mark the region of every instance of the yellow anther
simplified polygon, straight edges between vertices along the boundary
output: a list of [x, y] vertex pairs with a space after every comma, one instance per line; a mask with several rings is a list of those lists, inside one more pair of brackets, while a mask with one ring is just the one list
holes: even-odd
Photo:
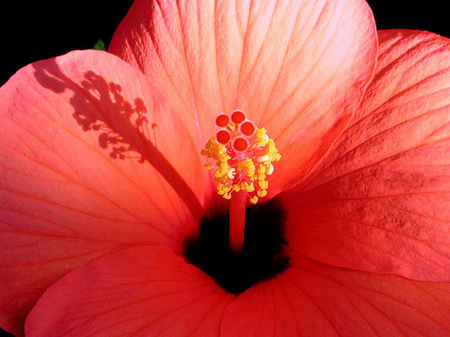
[[271, 139], [270, 139], [267, 144], [266, 156], [267, 155], [268, 155], [271, 162], [280, 160], [281, 156], [276, 149], [274, 141]]
[[250, 178], [254, 176], [255, 174], [255, 166], [253, 162], [249, 157], [245, 158], [245, 167], [247, 172], [247, 176]]
[[270, 160], [268, 159], [270, 159], [268, 155], [264, 155], [262, 156], [257, 158], [257, 161], [261, 163], [262, 162], [266, 162]]
[[269, 162], [267, 169], [266, 168], [266, 173], [267, 175], [271, 175], [273, 173], [274, 169], [273, 165], [270, 163]]
[[265, 179], [266, 177], [266, 173], [265, 175], [266, 169], [267, 168], [263, 165], [261, 163], [258, 167], [258, 180]]
[[228, 159], [225, 160], [225, 161], [218, 163], [218, 165], [220, 169], [224, 174], [229, 173], [227, 172], [231, 169], [228, 163]]
[[232, 168], [228, 170], [227, 177], [230, 179], [234, 179], [234, 178], [236, 174], [236, 169]]
[[249, 193], [254, 192], [255, 190], [255, 188], [253, 182], [251, 184], [247, 185], [248, 186], [244, 189]]
[[258, 182], [259, 187], [264, 190], [268, 188], [268, 182], [264, 180], [262, 180]]
[[267, 132], [265, 128], [257, 128], [256, 131], [257, 144], [258, 146], [262, 146], [266, 145], [270, 138], [266, 135]]
[[265, 190], [259, 190], [257, 193], [258, 197], [263, 197], [267, 195], [267, 191]]
[[217, 186], [218, 194], [221, 195], [225, 194], [225, 191], [223, 189], [223, 184], [220, 184], [220, 182]]
[[253, 196], [250, 200], [250, 201], [252, 204], [256, 204], [258, 200], [258, 196]]

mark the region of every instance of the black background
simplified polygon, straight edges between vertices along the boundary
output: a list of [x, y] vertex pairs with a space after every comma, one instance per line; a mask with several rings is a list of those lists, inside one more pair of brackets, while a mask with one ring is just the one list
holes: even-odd
[[[0, 56], [0, 86], [20, 68], [32, 62], [66, 53], [71, 50], [91, 48], [100, 37], [107, 46], [116, 28], [131, 5], [132, 0], [96, 0], [80, 0], [72, 2], [57, 0], [34, 1], [26, 2], [14, 0], [0, 0]], [[450, 24], [447, 15], [448, 11], [445, 7], [446, 2], [441, 0], [430, 0], [417, 2], [398, 0], [370, 0], [369, 3], [374, 13], [378, 29], [402, 28], [428, 30], [450, 38]], [[3, 336], [2, 330], [0, 328], [0, 336]]]
[[[0, 86], [18, 69], [32, 62], [66, 53], [71, 50], [91, 48], [100, 37], [107, 46], [116, 28], [131, 5], [132, 0], [96, 0], [80, 0], [72, 2], [57, 0], [49, 0], [24, 2], [15, 0], [0, 0], [0, 41], [1, 45], [0, 80]], [[448, 10], [444, 8], [446, 2], [441, 0], [430, 0], [418, 2], [398, 0], [370, 0], [369, 3], [372, 8], [379, 29], [398, 28], [418, 29], [432, 31], [450, 38], [450, 24], [447, 16]]]

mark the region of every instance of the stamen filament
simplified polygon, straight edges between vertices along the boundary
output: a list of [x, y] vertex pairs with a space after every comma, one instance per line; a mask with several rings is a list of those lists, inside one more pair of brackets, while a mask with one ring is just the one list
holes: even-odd
[[229, 226], [229, 246], [231, 251], [235, 252], [239, 252], [243, 250], [244, 246], [245, 219], [246, 208], [247, 194], [248, 193], [243, 190], [235, 193], [230, 201]]

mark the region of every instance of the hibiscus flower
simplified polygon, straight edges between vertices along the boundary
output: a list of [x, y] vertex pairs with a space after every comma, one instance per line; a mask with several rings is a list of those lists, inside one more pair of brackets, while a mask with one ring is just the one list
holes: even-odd
[[116, 32], [109, 51], [76, 51], [53, 59], [36, 62], [20, 70], [0, 90], [0, 233], [2, 286], [0, 290], [0, 326], [18, 336], [446, 336], [450, 335], [450, 272], [449, 198], [450, 40], [428, 32], [395, 30], [377, 32], [369, 6], [361, 0], [283, 1], [136, 1]]

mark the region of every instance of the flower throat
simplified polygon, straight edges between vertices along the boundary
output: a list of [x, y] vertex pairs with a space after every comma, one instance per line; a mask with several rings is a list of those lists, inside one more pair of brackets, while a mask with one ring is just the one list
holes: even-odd
[[282, 253], [286, 243], [283, 230], [284, 212], [279, 202], [275, 199], [256, 205], [260, 199], [266, 196], [269, 184], [266, 179], [275, 172], [273, 163], [280, 160], [281, 156], [264, 128], [257, 128], [253, 122], [248, 119], [242, 110], [234, 110], [231, 115], [219, 114], [214, 121], [219, 129], [214, 137], [209, 140], [201, 153], [207, 160], [204, 168], [214, 171], [213, 176], [217, 184], [217, 193], [229, 201], [229, 215], [218, 216], [212, 219], [204, 217], [201, 222], [199, 235], [187, 240], [184, 247], [184, 255], [188, 261], [212, 276], [224, 289], [235, 294], [239, 294], [258, 281], [269, 279], [286, 269], [288, 265], [288, 258]]

